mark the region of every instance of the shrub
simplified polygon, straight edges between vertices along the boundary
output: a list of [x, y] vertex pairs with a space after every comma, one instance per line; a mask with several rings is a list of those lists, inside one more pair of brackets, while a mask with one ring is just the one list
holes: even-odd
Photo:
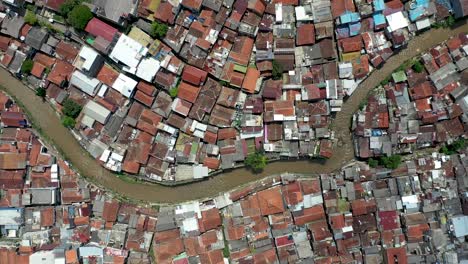
[[377, 162], [379, 161], [372, 158], [371, 157], [368, 161], [368, 165], [372, 168], [376, 168], [377, 167], [379, 162]]
[[24, 21], [28, 24], [32, 25], [36, 25], [38, 21], [38, 20], [35, 14], [32, 12], [28, 10], [27, 9], [26, 14], [24, 17]]
[[89, 21], [93, 18], [93, 15], [91, 11], [87, 6], [83, 5], [79, 5], [74, 7], [72, 11], [68, 14], [68, 22], [69, 22], [71, 26], [78, 30], [84, 30], [84, 29]]
[[67, 116], [62, 119], [62, 123], [65, 127], [69, 128], [73, 128], [75, 126], [76, 122], [73, 118]]
[[166, 24], [157, 22], [153, 22], [151, 26], [151, 36], [155, 38], [160, 38], [158, 39], [164, 38], [168, 30], [168, 26]]
[[31, 71], [33, 67], [34, 63], [31, 59], [26, 59], [23, 63], [21, 67], [21, 72], [25, 74], [29, 74]]
[[412, 67], [414, 71], [417, 71], [415, 72], [420, 73], [424, 71], [424, 67], [422, 63], [420, 61], [416, 61], [413, 65]]
[[178, 85], [177, 87], [174, 87], [169, 90], [169, 95], [173, 98], [177, 97], [179, 89]]
[[455, 18], [451, 15], [446, 19], [446, 24], [449, 28], [450, 27], [454, 26], [455, 22]]
[[43, 88], [42, 87], [38, 87], [36, 90], [36, 95], [43, 98], [46, 96], [46, 90]]
[[393, 155], [389, 156], [386, 156], [381, 158], [380, 160], [380, 164], [390, 169], [396, 169], [401, 163], [401, 156], [399, 155]]
[[82, 109], [81, 105], [70, 99], [66, 99], [63, 103], [63, 107], [62, 111], [64, 115], [72, 118], [76, 118], [78, 116]]
[[451, 155], [457, 153], [457, 151], [464, 149], [466, 146], [466, 140], [464, 139], [459, 139], [449, 145], [445, 145], [440, 148], [439, 152], [444, 154], [447, 155]]
[[276, 61], [274, 59], [272, 62], [273, 69], [272, 70], [272, 77], [275, 81], [276, 80], [282, 79], [283, 69], [282, 65]]
[[263, 153], [257, 152], [256, 153], [250, 154], [249, 154], [245, 160], [245, 165], [251, 169], [252, 169], [252, 171], [256, 173], [260, 172], [265, 168], [267, 163], [267, 159], [265, 155]]

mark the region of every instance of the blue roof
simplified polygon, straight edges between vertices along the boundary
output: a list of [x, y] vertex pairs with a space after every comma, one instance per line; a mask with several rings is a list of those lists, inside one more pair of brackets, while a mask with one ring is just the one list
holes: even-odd
[[361, 23], [359, 22], [355, 23], [351, 23], [349, 24], [350, 36], [355, 36], [359, 34], [361, 29]]
[[340, 16], [340, 20], [341, 24], [351, 23], [352, 22], [356, 22], [360, 20], [360, 16], [359, 13], [353, 12], [346, 12]]
[[375, 26], [382, 25], [386, 23], [385, 16], [381, 13], [377, 13], [373, 15], [373, 18]]
[[383, 11], [385, 9], [385, 5], [384, 0], [374, 0], [373, 5], [374, 3], [374, 10], [377, 11]]
[[409, 17], [411, 21], [414, 21], [421, 17], [429, 6], [429, 1], [427, 0], [416, 0], [416, 2], [411, 3], [409, 12]]
[[345, 38], [349, 37], [350, 35], [349, 31], [349, 27], [345, 26], [337, 26], [335, 31], [338, 39]]

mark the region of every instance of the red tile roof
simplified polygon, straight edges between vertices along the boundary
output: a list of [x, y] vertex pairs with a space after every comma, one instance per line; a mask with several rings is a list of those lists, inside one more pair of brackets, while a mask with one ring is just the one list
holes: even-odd
[[62, 41], [57, 45], [55, 50], [58, 57], [66, 61], [66, 62], [73, 63], [73, 62], [78, 54], [79, 53], [79, 49], [75, 46], [70, 43]]
[[67, 0], [47, 0], [46, 3], [46, 7], [47, 7], [55, 11], [60, 11], [60, 6]]
[[88, 23], [85, 29], [85, 31], [89, 33], [94, 36], [99, 36], [107, 40], [107, 41], [112, 42], [113, 39], [115, 35], [118, 31], [117, 29], [104, 22], [97, 18], [92, 18]]
[[36, 54], [33, 60], [36, 62], [41, 64], [45, 66], [46, 67], [53, 68], [51, 67], [55, 64], [56, 60], [55, 58], [49, 56], [42, 53], [36, 53]]
[[188, 83], [184, 82], [182, 82], [179, 86], [179, 90], [177, 95], [178, 97], [187, 101], [191, 103], [194, 103], [200, 91], [200, 88], [192, 85]]
[[104, 207], [102, 215], [102, 217], [105, 221], [110, 222], [114, 222], [116, 221], [119, 208], [119, 202], [114, 200], [112, 201], [108, 201], [104, 203]]
[[297, 46], [304, 45], [310, 45], [315, 43], [315, 28], [314, 24], [303, 24], [297, 28], [296, 41]]
[[196, 86], [200, 85], [205, 82], [207, 76], [207, 72], [204, 71], [192, 66], [188, 65], [186, 65], [183, 72], [182, 77], [183, 80], [192, 84]]
[[260, 73], [257, 69], [250, 67], [247, 70], [245, 77], [242, 84], [242, 89], [243, 89], [247, 92], [252, 94], [255, 93], [255, 92], [257, 81], [260, 77]]
[[107, 65], [104, 65], [98, 73], [97, 77], [96, 78], [100, 81], [108, 86], [112, 86], [119, 75], [119, 73], [110, 66], [106, 64]]
[[62, 86], [63, 82], [68, 81], [73, 73], [74, 69], [73, 65], [70, 64], [66, 62], [59, 60], [55, 65], [51, 72], [49, 74], [47, 78], [49, 81], [57, 85]]
[[262, 215], [267, 215], [279, 213], [284, 212], [284, 209], [285, 210], [281, 192], [279, 187], [275, 187], [270, 189], [262, 191], [258, 193], [258, 199], [260, 208]]

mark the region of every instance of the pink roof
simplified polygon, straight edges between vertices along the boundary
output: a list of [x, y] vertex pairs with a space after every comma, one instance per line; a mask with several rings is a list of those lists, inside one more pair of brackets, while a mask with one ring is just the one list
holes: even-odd
[[118, 31], [117, 29], [98, 19], [98, 18], [94, 18], [90, 20], [85, 29], [85, 31], [95, 36], [100, 36], [110, 42], [112, 41], [114, 36]]

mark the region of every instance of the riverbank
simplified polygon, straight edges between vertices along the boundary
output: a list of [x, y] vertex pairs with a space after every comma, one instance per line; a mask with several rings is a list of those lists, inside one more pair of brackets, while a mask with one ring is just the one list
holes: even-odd
[[63, 127], [53, 108], [39, 97], [35, 96], [34, 92], [4, 70], [0, 70], [0, 84], [4, 86], [6, 91], [22, 104], [30, 118], [37, 128], [64, 156], [81, 174], [93, 182], [129, 198], [141, 201], [164, 203], [175, 203], [188, 200], [199, 199], [230, 190], [238, 186], [275, 174], [283, 172], [300, 173], [327, 173], [337, 170], [354, 158], [353, 145], [349, 128], [349, 121], [352, 115], [358, 108], [360, 103], [367, 95], [370, 90], [375, 87], [405, 61], [411, 58], [454, 35], [463, 32], [468, 32], [468, 27], [466, 23], [454, 29], [435, 29], [414, 38], [409, 44], [407, 48], [389, 59], [382, 68], [374, 71], [357, 89], [342, 107], [342, 111], [338, 113], [332, 124], [332, 128], [338, 141], [334, 149], [334, 156], [325, 162], [313, 160], [287, 161], [281, 161], [268, 164], [266, 169], [261, 174], [253, 174], [245, 168], [239, 169], [224, 173], [200, 182], [174, 187], [170, 187], [142, 182], [133, 182], [123, 179], [108, 171], [88, 155], [67, 129]]

